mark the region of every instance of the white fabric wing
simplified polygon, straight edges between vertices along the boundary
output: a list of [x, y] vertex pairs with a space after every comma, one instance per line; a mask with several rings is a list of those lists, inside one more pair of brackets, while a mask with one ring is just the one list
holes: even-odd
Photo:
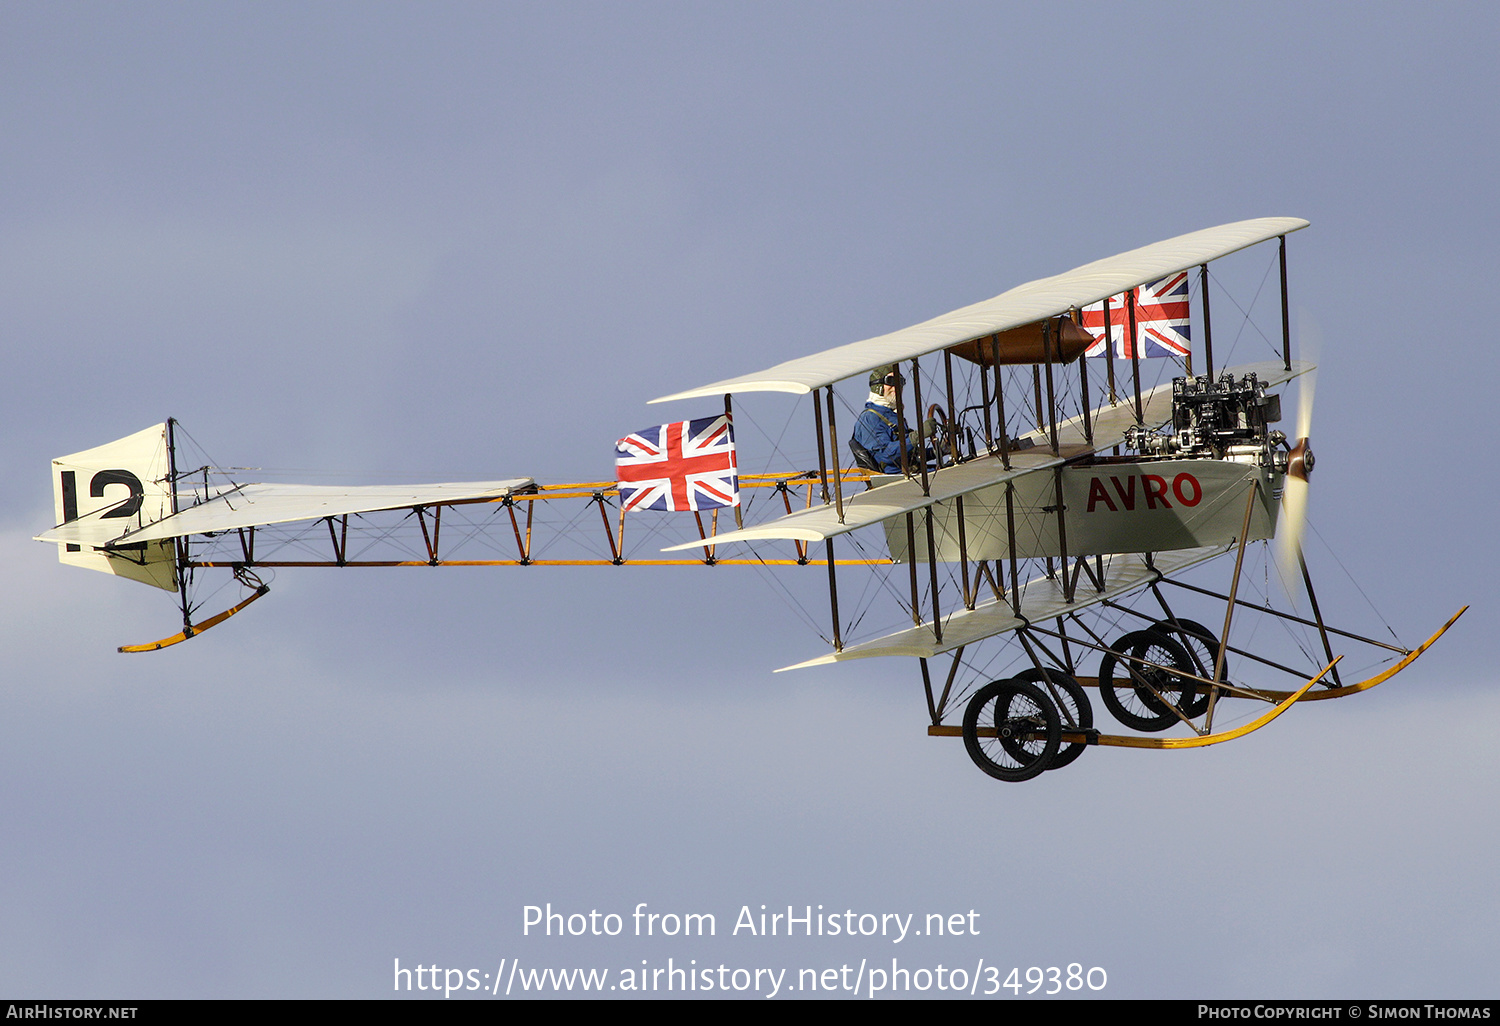
[[1059, 275], [1028, 282], [991, 299], [967, 306], [907, 328], [783, 363], [767, 369], [651, 400], [656, 402], [750, 391], [778, 391], [800, 394], [866, 372], [878, 366], [911, 359], [958, 344], [1062, 314], [1174, 273], [1217, 259], [1247, 247], [1307, 227], [1310, 222], [1297, 218], [1259, 218], [1201, 230], [1091, 263]]
[[88, 517], [64, 524], [38, 536], [38, 540], [77, 543], [98, 546], [148, 541], [342, 515], [462, 502], [500, 499], [535, 484], [529, 477], [496, 481], [353, 487], [263, 483], [245, 485], [134, 530], [121, 531], [120, 523]]

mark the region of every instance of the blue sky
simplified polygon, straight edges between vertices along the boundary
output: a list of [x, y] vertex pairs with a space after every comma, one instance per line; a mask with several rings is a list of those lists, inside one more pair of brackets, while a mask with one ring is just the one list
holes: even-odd
[[[1114, 997], [1493, 996], [1496, 759], [1491, 464], [1482, 447], [1497, 361], [1482, 337], [1496, 263], [1494, 14], [1483, 6], [938, 4], [10, 5], [0, 20], [0, 293], [6, 361], [1, 497], [0, 814], [0, 991], [57, 996], [384, 996], [393, 961], [488, 969], [503, 959], [622, 968], [667, 958], [799, 968], [897, 956], [913, 965], [1103, 966]], [[284, 571], [266, 600], [208, 636], [151, 657], [113, 652], [176, 626], [171, 601], [128, 583], [62, 568], [31, 536], [52, 521], [46, 461], [176, 416], [219, 463], [322, 471], [348, 481], [607, 478], [610, 440], [658, 419], [646, 399], [890, 330], [1108, 254], [1209, 225], [1274, 214], [1311, 220], [1289, 243], [1294, 320], [1323, 333], [1312, 524], [1407, 644], [1423, 638], [1464, 602], [1474, 607], [1439, 647], [1378, 692], [1294, 714], [1240, 743], [1189, 753], [1089, 752], [1068, 770], [1009, 787], [974, 772], [958, 743], [926, 738], [916, 667], [897, 660], [772, 676], [821, 645], [754, 575], [703, 571]], [[887, 942], [722, 936], [743, 904], [909, 913], [980, 911], [981, 935]], [[713, 911], [722, 926], [712, 942], [522, 937], [522, 908], [547, 902], [564, 909]], [[1362, 616], [1364, 602], [1331, 562], [1330, 599]], [[1252, 295], [1269, 250], [1231, 271]], [[746, 414], [779, 424], [787, 406], [745, 399]]]

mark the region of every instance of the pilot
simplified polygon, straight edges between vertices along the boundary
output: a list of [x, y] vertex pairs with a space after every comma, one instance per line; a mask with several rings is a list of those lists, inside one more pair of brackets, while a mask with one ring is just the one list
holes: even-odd
[[[899, 426], [896, 411], [897, 394], [905, 380], [895, 365], [883, 365], [872, 370], [869, 377], [870, 393], [864, 408], [856, 420], [850, 444], [856, 463], [866, 469], [892, 474], [901, 472], [901, 430], [907, 434], [908, 459], [913, 462], [927, 454], [918, 455], [922, 435], [916, 431]], [[935, 436], [936, 422], [930, 418], [923, 426], [927, 439]]]

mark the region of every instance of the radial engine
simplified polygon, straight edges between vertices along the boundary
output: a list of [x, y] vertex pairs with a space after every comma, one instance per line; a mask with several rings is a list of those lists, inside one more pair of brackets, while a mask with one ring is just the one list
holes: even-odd
[[1206, 375], [1177, 377], [1173, 383], [1173, 411], [1171, 428], [1156, 432], [1139, 426], [1128, 429], [1125, 445], [1151, 458], [1206, 458], [1248, 463], [1280, 473], [1286, 473], [1289, 457], [1285, 433], [1268, 427], [1281, 419], [1280, 395], [1266, 393], [1267, 385], [1251, 373], [1237, 379], [1227, 372], [1216, 379]]

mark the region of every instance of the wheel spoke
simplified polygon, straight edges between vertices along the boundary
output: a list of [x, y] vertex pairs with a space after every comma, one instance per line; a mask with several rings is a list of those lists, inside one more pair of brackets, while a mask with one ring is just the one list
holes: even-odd
[[1178, 711], [1185, 699], [1190, 701], [1196, 694], [1196, 685], [1172, 671], [1190, 672], [1191, 658], [1181, 645], [1171, 637], [1153, 630], [1131, 632], [1117, 641], [1111, 648], [1129, 656], [1128, 661], [1107, 653], [1101, 662], [1099, 677], [1101, 697], [1116, 719], [1127, 727], [1146, 732], [1159, 732], [1180, 721]]
[[1045, 694], [1033, 684], [1018, 680], [994, 681], [978, 691], [970, 701], [965, 713], [963, 729], [965, 744], [972, 760], [986, 773], [1001, 780], [1020, 781], [1032, 778], [1047, 769], [1058, 751], [1061, 730], [1059, 714]]
[[[1061, 670], [1049, 668], [1044, 673], [1040, 668], [1034, 667], [1017, 675], [1016, 680], [1034, 684], [1045, 692], [1060, 713], [1061, 729], [1072, 731], [1092, 729], [1094, 723], [1092, 706], [1087, 694], [1072, 676]], [[1048, 768], [1055, 770], [1076, 760], [1088, 746], [1081, 743], [1062, 744]]]

